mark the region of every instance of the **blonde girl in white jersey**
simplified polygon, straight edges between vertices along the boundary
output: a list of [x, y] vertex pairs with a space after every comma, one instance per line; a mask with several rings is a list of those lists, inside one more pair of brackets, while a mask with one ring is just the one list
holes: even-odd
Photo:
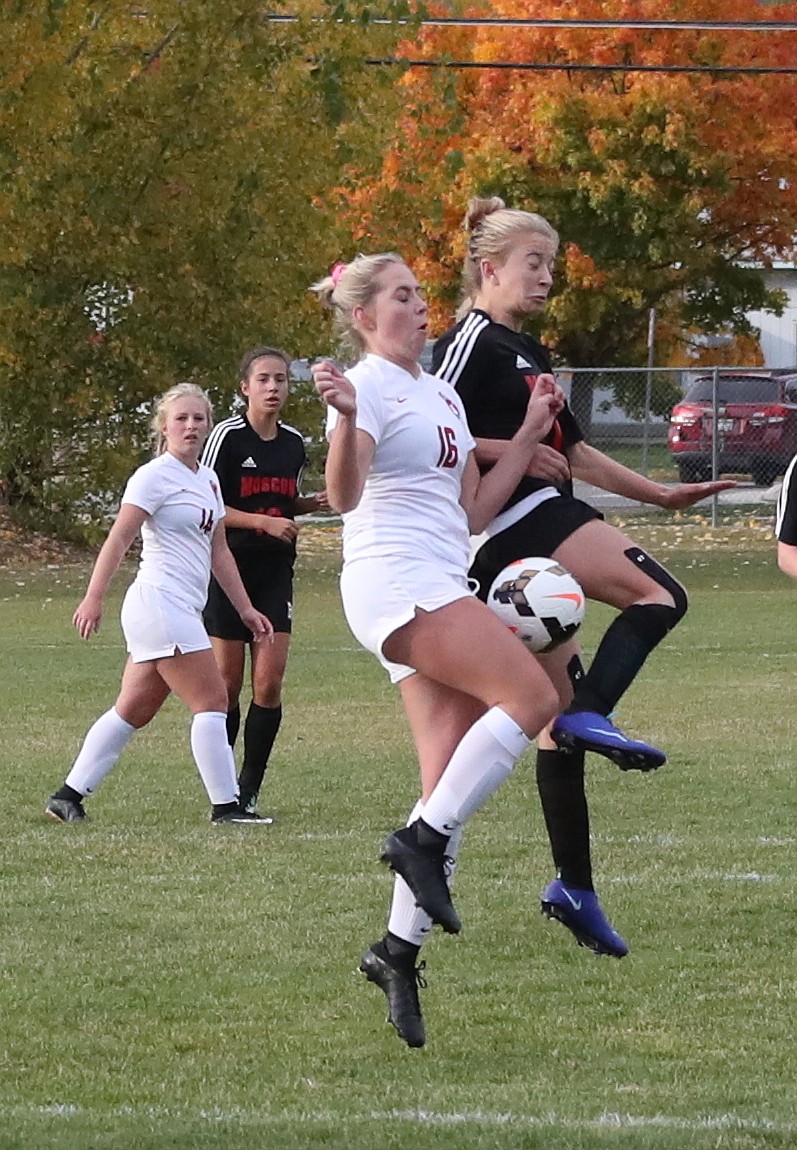
[[330, 505], [343, 514], [344, 562], [341, 585], [345, 613], [356, 638], [377, 656], [399, 688], [419, 759], [423, 792], [406, 825], [388, 837], [381, 856], [397, 874], [387, 934], [364, 953], [360, 969], [386, 993], [392, 1025], [409, 1046], [423, 1046], [426, 1035], [417, 994], [416, 956], [434, 921], [453, 934], [461, 929], [447, 883], [465, 823], [509, 775], [517, 759], [556, 712], [556, 692], [535, 658], [468, 588], [469, 533], [482, 531], [523, 475], [535, 446], [547, 433], [564, 400], [553, 380], [534, 391], [523, 423], [499, 463], [481, 478], [473, 456], [474, 443], [456, 393], [446, 384], [422, 371], [417, 361], [427, 338], [427, 306], [415, 277], [398, 255], [358, 256], [350, 265], [339, 265], [312, 289], [333, 310], [339, 331], [348, 338], [360, 361], [344, 375], [329, 361], [312, 367], [317, 389], [329, 409], [327, 487]]
[[44, 812], [57, 823], [75, 822], [86, 818], [83, 802], [115, 764], [133, 734], [151, 720], [173, 690], [193, 712], [190, 748], [212, 805], [212, 822], [257, 824], [263, 821], [239, 808], [234, 764], [226, 735], [226, 692], [202, 619], [211, 569], [257, 641], [272, 638], [272, 623], [252, 606], [226, 542], [223, 521], [225, 511], [214, 472], [197, 461], [213, 420], [208, 396], [193, 383], [180, 383], [159, 399], [153, 424], [157, 439], [155, 458], [137, 470], [128, 482], [118, 515], [97, 558], [86, 594], [73, 615], [73, 623], [84, 640], [99, 630], [107, 588], [136, 535], [141, 532], [143, 546], [139, 570], [125, 597], [121, 619], [129, 655], [116, 704], [93, 724], [62, 787], [49, 800]]

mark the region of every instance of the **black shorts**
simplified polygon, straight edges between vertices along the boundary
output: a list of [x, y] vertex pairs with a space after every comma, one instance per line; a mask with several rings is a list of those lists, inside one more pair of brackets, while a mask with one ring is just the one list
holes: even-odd
[[585, 502], [569, 495], [562, 495], [544, 501], [513, 525], [486, 541], [477, 552], [468, 576], [478, 584], [477, 596], [485, 602], [492, 582], [505, 566], [518, 559], [537, 557], [551, 557], [556, 549], [580, 527], [593, 520], [602, 520], [605, 516]]
[[[293, 564], [277, 558], [269, 557], [252, 560], [245, 559], [238, 561], [238, 569], [245, 587], [254, 606], [271, 620], [275, 632], [290, 634], [292, 630]], [[250, 642], [252, 635], [215, 579], [211, 578], [206, 606], [203, 615], [206, 630], [211, 637]]]

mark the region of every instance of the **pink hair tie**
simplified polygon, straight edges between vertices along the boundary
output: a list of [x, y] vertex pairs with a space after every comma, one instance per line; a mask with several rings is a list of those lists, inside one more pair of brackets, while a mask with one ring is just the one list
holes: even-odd
[[341, 277], [347, 268], [347, 264], [343, 262], [336, 262], [332, 268], [330, 274], [334, 288], [338, 285]]

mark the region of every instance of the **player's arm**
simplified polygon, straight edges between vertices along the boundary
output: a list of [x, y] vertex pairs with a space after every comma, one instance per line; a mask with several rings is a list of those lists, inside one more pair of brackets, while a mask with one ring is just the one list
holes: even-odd
[[225, 522], [227, 526], [255, 531], [261, 534], [268, 534], [284, 541], [291, 541], [295, 539], [298, 533], [298, 527], [292, 519], [281, 516], [272, 516], [265, 513], [243, 511], [225, 504], [226, 511]]
[[[567, 458], [560, 452], [548, 445], [540, 443], [534, 448], [525, 474], [534, 478], [543, 479], [555, 484], [567, 482], [570, 477], [570, 467]], [[475, 454], [477, 462], [482, 469], [490, 467], [499, 459], [506, 449], [509, 441], [505, 440], [476, 437], [476, 445]]]
[[317, 390], [325, 404], [336, 409], [338, 416], [335, 425], [329, 434], [329, 450], [325, 469], [327, 493], [330, 507], [341, 513], [353, 510], [359, 503], [373, 459], [376, 443], [369, 433], [356, 427], [357, 409], [356, 391], [350, 381], [328, 360], [310, 366]]
[[326, 490], [309, 495], [301, 495], [296, 498], [295, 503], [296, 514], [300, 515], [329, 509], [329, 502]]
[[467, 514], [471, 533], [478, 534], [484, 530], [505, 503], [525, 473], [533, 450], [548, 432], [562, 405], [562, 398], [552, 379], [550, 385], [538, 386], [530, 397], [523, 423], [491, 469], [481, 476], [473, 452], [470, 453], [463, 473], [461, 503]]
[[102, 617], [104, 596], [112, 579], [149, 513], [131, 503], [123, 503], [96, 560], [85, 596], [74, 612], [73, 623], [83, 639], [88, 639], [92, 633], [98, 631]]
[[568, 447], [567, 452], [573, 476], [592, 485], [629, 499], [673, 510], [686, 508], [703, 499], [736, 486], [735, 481], [727, 480], [669, 485], [655, 482], [612, 459], [597, 449], [582, 440]]
[[255, 609], [244, 586], [236, 563], [227, 543], [223, 520], [216, 526], [211, 543], [211, 568], [213, 575], [247, 627], [252, 631], [256, 642], [262, 637], [273, 638], [273, 627], [268, 617]]
[[797, 580], [797, 545], [785, 543], [779, 540], [777, 544], [777, 563], [780, 570], [785, 574]]

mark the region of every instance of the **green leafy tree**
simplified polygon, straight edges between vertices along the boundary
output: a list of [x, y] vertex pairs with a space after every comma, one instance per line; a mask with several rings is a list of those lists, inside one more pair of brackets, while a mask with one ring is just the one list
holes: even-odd
[[[189, 377], [212, 389], [222, 415], [236, 385], [235, 365], [246, 346], [271, 342], [299, 357], [325, 346], [326, 327], [306, 288], [338, 255], [336, 225], [322, 209], [345, 161], [354, 161], [369, 139], [357, 109], [382, 82], [378, 72], [364, 68], [366, 29], [355, 8], [335, 12], [345, 23], [313, 18], [331, 13], [324, 3], [301, 0], [290, 9], [299, 19], [285, 26], [266, 19], [263, 5], [252, 0], [209, 0], [198, 5], [172, 0], [138, 6], [114, 0], [90, 6], [70, 0], [31, 5], [7, 1], [3, 5], [0, 63], [0, 476], [6, 498], [37, 522], [68, 528], [98, 520], [146, 449], [149, 400], [177, 380]], [[320, 409], [300, 389], [291, 415], [309, 432], [321, 427]]]

